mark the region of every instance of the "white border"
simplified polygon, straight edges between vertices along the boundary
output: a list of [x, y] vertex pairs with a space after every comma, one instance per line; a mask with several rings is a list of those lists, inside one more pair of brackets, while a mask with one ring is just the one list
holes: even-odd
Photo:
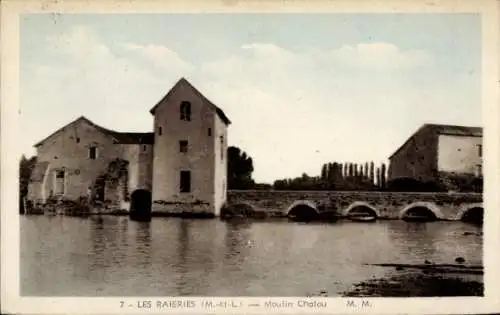
[[[306, 1], [248, 1], [241, 3], [235, 0], [207, 1], [194, 0], [186, 1], [179, 0], [167, 1], [154, 0], [148, 1], [119, 0], [111, 1], [65, 1], [61, 0], [45, 1], [3, 0], [1, 4], [1, 131], [1, 235], [2, 260], [1, 265], [1, 301], [2, 313], [121, 313], [152, 313], [159, 312], [182, 313], [209, 313], [199, 305], [202, 298], [183, 298], [183, 300], [196, 300], [198, 306], [194, 308], [154, 309], [120, 308], [120, 301], [135, 305], [139, 300], [166, 300], [166, 298], [31, 298], [19, 296], [19, 217], [17, 209], [18, 183], [18, 149], [15, 138], [19, 135], [18, 114], [19, 50], [19, 13], [85, 13], [216, 12], [232, 13], [239, 12], [339, 12], [387, 13], [406, 12], [445, 13], [476, 12], [482, 15], [482, 41], [483, 45], [482, 64], [482, 84], [485, 155], [484, 160], [485, 186], [484, 198], [485, 210], [484, 239], [485, 297], [451, 298], [365, 298], [372, 306], [368, 308], [358, 307], [347, 307], [347, 300], [355, 300], [358, 304], [361, 299], [333, 298], [316, 298], [317, 301], [327, 301], [328, 308], [314, 310], [315, 313], [367, 313], [448, 314], [485, 313], [500, 312], [499, 268], [500, 264], [500, 199], [498, 194], [500, 185], [500, 171], [499, 85], [500, 72], [499, 63], [499, 6], [496, 0], [390, 1], [361, 0], [343, 1], [312, 0]], [[311, 309], [272, 309], [243, 307], [236, 309], [217, 309], [217, 313], [239, 313], [248, 314], [273, 312], [287, 314], [311, 312]], [[281, 298], [242, 298], [203, 298], [215, 301], [231, 300], [245, 305], [255, 300], [263, 305], [264, 300], [282, 301]], [[291, 301], [298, 299], [284, 298]]]

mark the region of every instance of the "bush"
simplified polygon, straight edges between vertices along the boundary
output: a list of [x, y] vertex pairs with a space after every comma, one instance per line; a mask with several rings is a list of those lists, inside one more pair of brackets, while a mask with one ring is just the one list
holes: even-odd
[[391, 180], [387, 183], [387, 191], [408, 192], [442, 192], [446, 190], [439, 182], [433, 181], [423, 182], [413, 178], [409, 178], [405, 177], [406, 178], [399, 178]]

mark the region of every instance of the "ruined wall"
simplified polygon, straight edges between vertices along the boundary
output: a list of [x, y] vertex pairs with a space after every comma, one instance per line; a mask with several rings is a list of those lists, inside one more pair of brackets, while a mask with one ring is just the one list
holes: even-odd
[[128, 161], [128, 192], [129, 196], [135, 189], [144, 189], [152, 192], [152, 172], [153, 150], [153, 145], [149, 144], [127, 144], [122, 146], [123, 148], [123, 159]]

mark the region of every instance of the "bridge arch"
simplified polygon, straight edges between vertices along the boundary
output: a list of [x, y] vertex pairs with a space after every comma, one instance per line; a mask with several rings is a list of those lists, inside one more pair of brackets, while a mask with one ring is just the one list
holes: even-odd
[[310, 221], [319, 219], [320, 214], [315, 203], [307, 200], [297, 200], [288, 207], [286, 211], [288, 217], [295, 220], [300, 221]]
[[363, 210], [363, 212], [367, 212], [377, 218], [381, 217], [380, 216], [380, 212], [374, 207], [368, 203], [360, 201], [356, 201], [348, 206], [344, 211], [343, 209], [342, 215], [346, 217], [354, 210], [359, 208]]
[[402, 219], [406, 218], [408, 214], [409, 214], [414, 211], [417, 211], [423, 213], [427, 212], [427, 213], [432, 220], [434, 215], [435, 219], [444, 219], [444, 216], [442, 212], [439, 207], [437, 207], [434, 203], [430, 202], [416, 202], [406, 206], [400, 211], [399, 218]]
[[475, 203], [471, 204], [463, 205], [460, 209], [455, 219], [461, 221], [463, 221], [482, 222], [484, 214], [484, 208], [483, 203]]

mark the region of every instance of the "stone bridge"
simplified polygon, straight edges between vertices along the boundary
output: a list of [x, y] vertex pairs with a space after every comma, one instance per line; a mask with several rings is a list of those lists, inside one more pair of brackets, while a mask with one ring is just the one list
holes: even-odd
[[432, 220], [445, 220], [482, 221], [483, 213], [483, 201], [482, 194], [474, 193], [422, 193], [400, 192], [350, 191], [276, 191], [272, 190], [266, 191], [234, 191], [228, 191], [227, 205], [228, 209], [240, 207], [245, 207], [255, 212], [273, 212], [288, 216], [296, 216], [315, 217], [327, 214], [354, 219], [358, 216], [367, 217], [373, 219], [399, 219], [426, 218]]

